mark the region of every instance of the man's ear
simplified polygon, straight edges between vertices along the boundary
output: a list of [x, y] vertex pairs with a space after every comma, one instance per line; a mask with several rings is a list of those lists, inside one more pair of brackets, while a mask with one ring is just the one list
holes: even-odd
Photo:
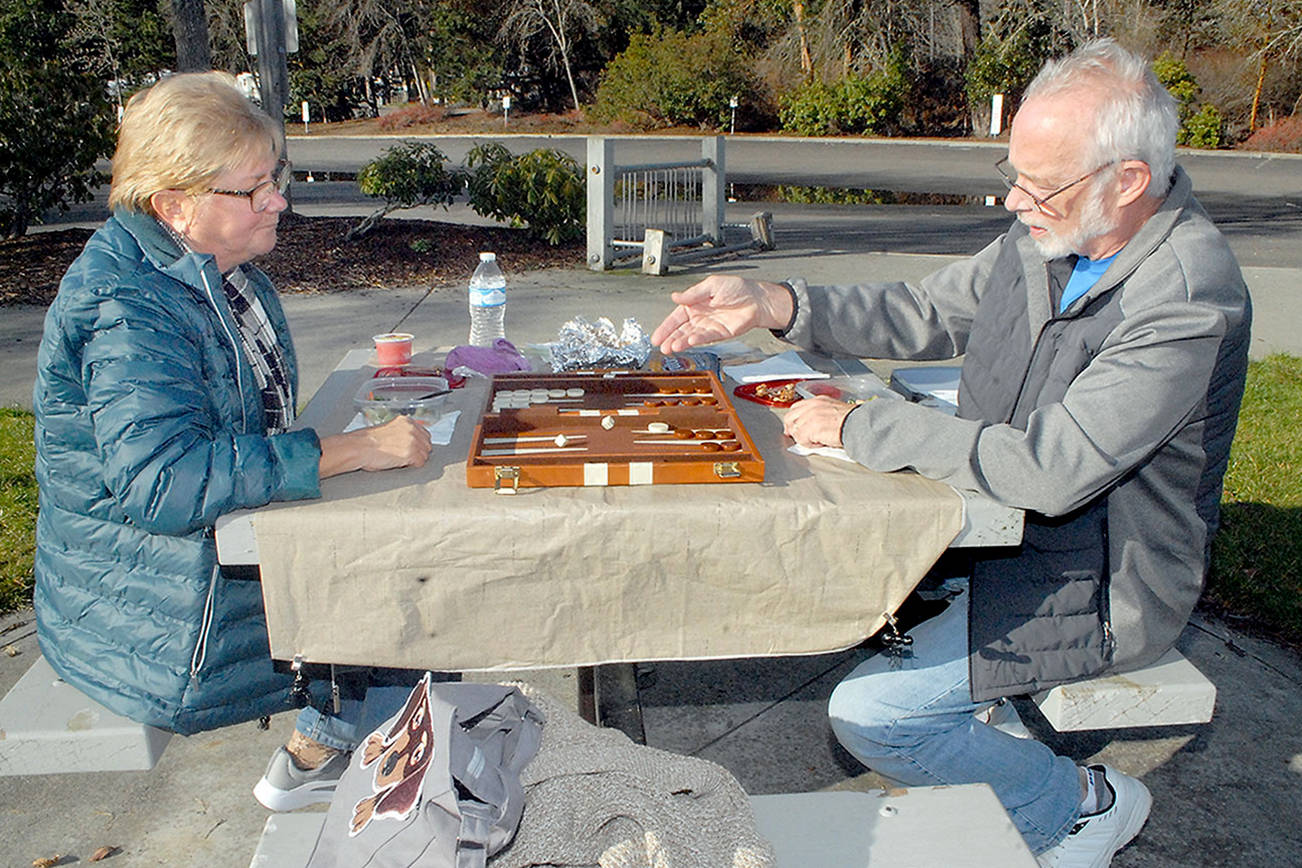
[[1138, 160], [1126, 160], [1121, 162], [1120, 185], [1120, 191], [1118, 205], [1122, 207], [1128, 206], [1143, 196], [1147, 190], [1152, 180], [1151, 169], [1146, 162]]
[[189, 210], [186, 206], [190, 197], [184, 191], [168, 189], [152, 193], [149, 202], [156, 217], [169, 225], [180, 234], [184, 235], [189, 224]]

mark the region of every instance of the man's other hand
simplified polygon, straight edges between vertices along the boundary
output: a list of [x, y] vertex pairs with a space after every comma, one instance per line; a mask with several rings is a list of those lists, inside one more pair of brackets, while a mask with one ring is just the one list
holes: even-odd
[[784, 285], [727, 275], [713, 275], [682, 292], [670, 294], [677, 307], [652, 333], [651, 341], [666, 354], [739, 336], [754, 328], [781, 329], [787, 327], [793, 312], [793, 300], [790, 292]]

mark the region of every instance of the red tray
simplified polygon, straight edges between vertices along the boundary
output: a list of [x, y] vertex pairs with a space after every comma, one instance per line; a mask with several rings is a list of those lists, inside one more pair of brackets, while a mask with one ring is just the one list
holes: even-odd
[[795, 390], [795, 385], [803, 382], [802, 378], [742, 384], [735, 388], [733, 394], [738, 397], [760, 404], [782, 408], [790, 407], [802, 398]]
[[442, 377], [447, 380], [450, 388], [461, 388], [465, 383], [465, 378], [444, 373], [442, 367], [421, 367], [405, 365], [403, 366], [386, 366], [377, 368], [374, 377], [401, 377], [405, 376]]

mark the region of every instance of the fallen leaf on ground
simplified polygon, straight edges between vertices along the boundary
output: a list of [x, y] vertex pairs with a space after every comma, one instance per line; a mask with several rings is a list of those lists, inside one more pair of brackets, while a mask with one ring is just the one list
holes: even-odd
[[4, 652], [8, 657], [17, 657], [21, 652], [16, 646], [9, 644], [4, 647]]
[[120, 852], [120, 847], [114, 846], [101, 846], [89, 857], [89, 862], [95, 862], [103, 860]]
[[51, 868], [60, 864], [63, 858], [62, 854], [57, 854], [51, 857], [44, 857], [33, 860], [32, 864], [33, 868]]

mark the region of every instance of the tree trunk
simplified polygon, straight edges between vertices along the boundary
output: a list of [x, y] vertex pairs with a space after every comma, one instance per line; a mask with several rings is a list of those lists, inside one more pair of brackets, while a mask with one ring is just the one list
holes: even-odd
[[[980, 40], [980, 0], [955, 0], [954, 7], [961, 38], [961, 65], [964, 70], [973, 62]], [[969, 104], [968, 120], [971, 126], [971, 131], [975, 136], [984, 127], [988, 131], [989, 115], [988, 107]]]
[[957, 16], [962, 46], [962, 66], [966, 67], [974, 58], [980, 38], [980, 5], [979, 0], [955, 0], [954, 7]]
[[804, 25], [804, 3], [799, 0], [793, 3], [793, 13], [795, 20], [799, 39], [800, 59], [802, 73], [808, 78], [812, 77], [812, 62], [806, 33]]
[[568, 57], [568, 53], [562, 47], [562, 60], [574, 105], [574, 112], [580, 112], [580, 105], [576, 87], [571, 71], [571, 65]]
[[179, 72], [207, 71], [213, 68], [207, 23], [203, 0], [171, 0], [174, 14], [174, 36], [177, 52], [177, 68]]
[[1264, 80], [1267, 64], [1267, 58], [1263, 52], [1259, 67], [1259, 72], [1254, 90], [1249, 125], [1249, 134], [1255, 131], [1261, 95], [1263, 88]]

